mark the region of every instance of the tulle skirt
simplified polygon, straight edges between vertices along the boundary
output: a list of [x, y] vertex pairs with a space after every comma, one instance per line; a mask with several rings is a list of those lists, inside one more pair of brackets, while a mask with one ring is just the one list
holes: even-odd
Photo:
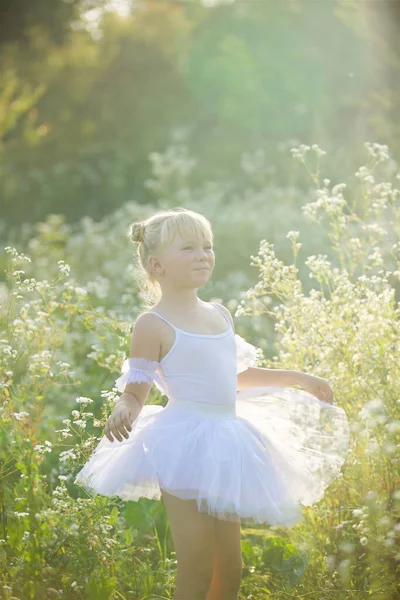
[[234, 407], [203, 402], [178, 402], [169, 399], [167, 406], [146, 404], [134, 422], [128, 439], [110, 441], [105, 435], [74, 481], [93, 495], [99, 494], [136, 501], [140, 498], [161, 499], [161, 488], [178, 498], [195, 500], [199, 510], [220, 519], [238, 521], [244, 524], [265, 523], [289, 528], [303, 519], [301, 505], [310, 506], [320, 500], [329, 484], [339, 477], [349, 444], [349, 427], [346, 414], [343, 409], [319, 400], [306, 392], [291, 388], [273, 387], [256, 387], [238, 392]]

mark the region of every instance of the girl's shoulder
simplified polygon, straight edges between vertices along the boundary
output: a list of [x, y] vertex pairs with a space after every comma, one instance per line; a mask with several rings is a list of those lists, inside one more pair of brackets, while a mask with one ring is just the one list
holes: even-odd
[[150, 361], [159, 361], [161, 349], [161, 344], [162, 336], [159, 327], [154, 318], [145, 314], [142, 314], [137, 317], [132, 330], [130, 346], [130, 358], [139, 359], [144, 359]]
[[233, 331], [234, 329], [234, 324], [232, 316], [228, 308], [226, 307], [222, 304], [215, 302], [211, 302], [211, 304], [212, 304], [219, 308], [227, 317], [230, 321], [232, 325]]
[[141, 329], [145, 329], [149, 328], [151, 330], [157, 329], [160, 319], [150, 310], [144, 311], [137, 316], [134, 322], [134, 326], [135, 328], [139, 326]]

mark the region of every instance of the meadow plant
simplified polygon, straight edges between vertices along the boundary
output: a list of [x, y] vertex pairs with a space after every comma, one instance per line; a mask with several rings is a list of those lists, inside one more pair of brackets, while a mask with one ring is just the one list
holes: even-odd
[[[165, 203], [177, 204], [173, 186], [180, 185], [189, 200], [186, 207], [203, 212], [213, 223], [221, 272], [215, 275], [216, 283], [204, 290], [204, 298], [222, 299], [237, 316], [237, 331], [261, 346], [265, 340], [277, 353], [265, 362], [265, 366], [306, 371], [330, 380], [337, 402], [349, 415], [353, 440], [341, 476], [317, 505], [304, 509], [305, 520], [289, 531], [258, 527], [243, 529], [244, 578], [241, 593], [243, 598], [263, 599], [269, 595], [279, 598], [357, 599], [370, 594], [383, 600], [395, 598], [400, 559], [398, 548], [400, 500], [399, 471], [400, 346], [398, 293], [400, 276], [399, 205], [395, 181], [400, 175], [385, 146], [366, 144], [370, 163], [357, 170], [355, 190], [345, 195], [346, 184], [320, 180], [320, 160], [325, 154], [317, 146], [293, 148], [293, 156], [304, 164], [316, 188], [312, 199], [306, 197], [301, 209], [286, 210], [287, 189], [249, 185], [241, 199], [228, 186], [209, 181], [197, 188], [188, 180], [193, 163], [182, 150], [151, 156], [156, 183], [149, 185]], [[91, 600], [114, 598], [171, 598], [176, 564], [163, 505], [154, 501], [124, 503], [118, 499], [83, 495], [71, 482], [98, 442], [117, 395], [112, 383], [128, 351], [131, 327], [141, 307], [125, 233], [127, 222], [144, 217], [155, 208], [130, 203], [98, 223], [86, 217], [76, 230], [53, 214], [28, 241], [29, 256], [10, 246], [5, 248], [6, 284], [1, 288], [0, 337], [0, 458], [2, 519], [0, 541], [0, 593], [6, 600], [48, 598]], [[251, 254], [251, 266], [258, 270], [258, 281], [250, 287], [251, 271], [241, 272], [251, 247], [260, 240], [258, 255]], [[261, 161], [260, 156], [244, 155], [243, 166], [249, 173]], [[324, 254], [309, 251], [325, 238], [331, 241]], [[157, 390], [152, 388], [149, 403], [164, 403]], [[268, 336], [260, 318], [272, 322], [274, 331]], [[315, 169], [307, 161], [313, 151], [318, 165]], [[291, 257], [282, 244], [289, 240]], [[304, 192], [297, 192], [297, 199], [304, 200]]]
[[[299, 593], [316, 588], [327, 598], [345, 587], [349, 598], [359, 598], [358, 594], [377, 592], [376, 598], [395, 598], [400, 562], [399, 542], [400, 524], [400, 327], [398, 298], [400, 274], [400, 220], [399, 191], [392, 183], [378, 180], [377, 168], [382, 162], [393, 173], [393, 165], [385, 145], [366, 143], [369, 162], [356, 172], [361, 189], [348, 198], [344, 195], [345, 183], [334, 185], [326, 178], [315, 192], [315, 198], [302, 207], [305, 216], [319, 227], [326, 228], [336, 255], [335, 261], [328, 260], [327, 254], [309, 255], [304, 261], [316, 286], [305, 294], [296, 263], [302, 245], [297, 230], [286, 234], [292, 245], [293, 264], [287, 265], [277, 257], [273, 245], [266, 239], [261, 240], [258, 255], [250, 258], [260, 273], [258, 283], [248, 290], [237, 309], [236, 316], [267, 313], [275, 323], [277, 355], [268, 362], [268, 366], [306, 371], [329, 380], [335, 393], [335, 403], [344, 408], [349, 418], [352, 432], [351, 447], [340, 478], [331, 486], [322, 500], [306, 513], [307, 519], [292, 531], [301, 546], [309, 551], [313, 559]], [[293, 156], [304, 163], [314, 182], [320, 185], [319, 160], [325, 153], [316, 146], [302, 146], [292, 150]], [[307, 154], [315, 151], [318, 168], [314, 171], [307, 162]]]
[[[154, 517], [150, 509], [144, 514], [140, 505], [126, 517], [106, 498], [77, 497], [78, 489], [69, 485], [80, 463], [87, 459], [96, 444], [117, 396], [115, 388], [100, 391], [101, 405], [88, 395], [97, 397], [103, 382], [111, 370], [117, 373], [126, 354], [127, 330], [125, 324], [95, 310], [88, 301], [88, 292], [74, 280], [65, 261], [59, 259], [49, 278], [40, 281], [35, 277], [31, 258], [11, 247], [5, 247], [8, 258], [6, 273], [7, 287], [2, 289], [0, 323], [0, 385], [1, 393], [0, 416], [0, 495], [2, 510], [0, 544], [0, 597], [9, 600], [64, 598], [111, 598], [124, 577], [116, 578], [116, 563], [125, 564], [126, 587], [140, 594], [146, 589], [152, 591], [161, 585], [153, 574], [149, 577], [147, 561], [151, 544], [153, 565], [162, 551], [167, 568], [171, 560], [152, 529]], [[114, 352], [109, 343], [107, 353], [96, 341], [105, 341], [114, 337]], [[166, 566], [160, 576], [163, 586], [168, 572]], [[87, 396], [82, 395], [82, 386], [89, 391]], [[138, 563], [132, 575], [132, 563]]]

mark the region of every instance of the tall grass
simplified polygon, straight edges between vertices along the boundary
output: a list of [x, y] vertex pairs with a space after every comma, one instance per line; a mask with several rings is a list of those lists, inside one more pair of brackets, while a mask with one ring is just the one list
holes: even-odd
[[[239, 332], [265, 349], [265, 366], [301, 370], [327, 378], [335, 391], [335, 402], [347, 411], [351, 426], [351, 447], [341, 474], [318, 504], [304, 509], [304, 520], [289, 530], [265, 527], [243, 528], [243, 577], [241, 598], [355, 599], [369, 597], [385, 600], [398, 598], [400, 513], [399, 458], [400, 360], [399, 290], [400, 266], [398, 168], [383, 145], [366, 143], [367, 164], [360, 167], [347, 194], [345, 183], [332, 184], [320, 174], [324, 152], [316, 146], [293, 148], [293, 157], [303, 163], [314, 186], [300, 208], [292, 201], [284, 208], [284, 190], [249, 188], [243, 203], [234, 197], [227, 203], [226, 190], [216, 188], [211, 182], [197, 189], [188, 189], [184, 178], [193, 163], [168, 152], [162, 169], [155, 169], [153, 187], [165, 205], [176, 204], [181, 191], [182, 204], [203, 211], [214, 223], [219, 282], [210, 284], [203, 292], [207, 298], [222, 298], [236, 315]], [[139, 291], [135, 287], [124, 235], [128, 220], [141, 217], [154, 208], [130, 204], [98, 224], [85, 218], [77, 229], [64, 223], [62, 216], [53, 215], [26, 239], [23, 249], [7, 246], [0, 260], [7, 275], [1, 298], [0, 375], [1, 396], [0, 445], [0, 596], [5, 599], [80, 599], [84, 600], [173, 598], [176, 563], [163, 503], [143, 499], [136, 503], [101, 496], [89, 497], [74, 485], [72, 480], [97, 443], [117, 395], [113, 382], [128, 351], [132, 322], [141, 308]], [[167, 172], [174, 172], [170, 161], [185, 160], [177, 190], [172, 187]], [[251, 269], [242, 268], [245, 259], [259, 272], [253, 284]], [[153, 388], [148, 402], [166, 403]], [[323, 254], [309, 251], [327, 239]], [[291, 257], [284, 245], [288, 238]], [[152, 158], [159, 165], [160, 154]]]

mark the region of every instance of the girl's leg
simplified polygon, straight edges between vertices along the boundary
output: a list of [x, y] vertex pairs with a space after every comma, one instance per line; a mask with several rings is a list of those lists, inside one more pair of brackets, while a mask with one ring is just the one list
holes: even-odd
[[213, 577], [208, 595], [206, 596], [206, 600], [237, 600], [242, 576], [242, 562], [241, 541], [240, 518], [238, 522], [221, 520], [215, 518], [214, 563], [214, 570]]
[[214, 518], [206, 513], [199, 512], [195, 500], [182, 500], [161, 489], [162, 496], [170, 524], [173, 543], [177, 558], [177, 576], [174, 600], [205, 600], [211, 582], [213, 571]]

